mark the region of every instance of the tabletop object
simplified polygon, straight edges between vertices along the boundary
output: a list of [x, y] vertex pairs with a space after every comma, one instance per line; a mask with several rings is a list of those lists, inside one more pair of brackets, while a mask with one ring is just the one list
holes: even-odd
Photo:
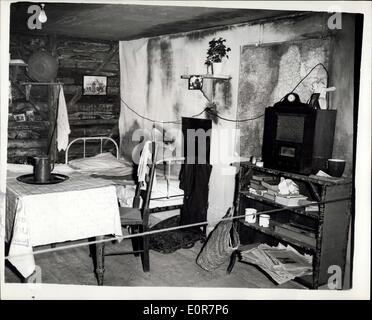
[[50, 179], [49, 180], [44, 182], [38, 181], [35, 180], [34, 174], [30, 174], [22, 175], [18, 177], [17, 178], [18, 181], [29, 184], [35, 184], [42, 185], [55, 184], [60, 183], [65, 181], [70, 178], [66, 175], [60, 174], [51, 173]]

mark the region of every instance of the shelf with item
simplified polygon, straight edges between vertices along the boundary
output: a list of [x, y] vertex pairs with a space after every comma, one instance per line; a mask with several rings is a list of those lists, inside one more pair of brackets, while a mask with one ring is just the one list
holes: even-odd
[[[270, 215], [269, 226], [265, 228], [256, 223], [248, 223], [244, 218], [238, 219], [237, 225], [242, 245], [257, 242], [270, 243], [274, 244], [280, 243], [292, 245], [300, 252], [312, 254], [313, 258], [313, 275], [311, 281], [306, 283], [307, 287], [316, 288], [327, 282], [328, 276], [327, 270], [330, 265], [338, 265], [345, 272], [346, 256], [346, 251], [349, 227], [351, 219], [351, 181], [346, 179], [328, 180], [326, 181], [313, 176], [308, 176], [256, 166], [250, 163], [242, 163], [240, 167], [236, 197], [236, 215], [244, 217], [246, 208], [253, 208], [257, 210], [257, 215], [266, 214]], [[283, 190], [279, 190], [278, 185], [284, 180], [290, 180], [288, 194], [283, 195]]]
[[[258, 224], [258, 222], [252, 223], [245, 222], [243, 219], [239, 221], [244, 224], [244, 226], [248, 227], [277, 239], [284, 242], [289, 243], [301, 249], [309, 252], [312, 254], [316, 254], [316, 241], [315, 234], [307, 236], [302, 236], [299, 240], [299, 234], [293, 233], [285, 232], [284, 229], [289, 230], [286, 226], [291, 224], [282, 223], [275, 221], [271, 220], [269, 227], [263, 227]], [[282, 229], [284, 231], [277, 231]]]
[[275, 207], [277, 208], [281, 208], [292, 211], [298, 214], [308, 216], [317, 219], [319, 219], [319, 208], [316, 210], [311, 211], [307, 211], [306, 208], [311, 206], [313, 209], [314, 205], [314, 202], [311, 202], [311, 204], [303, 204], [305, 205], [300, 204], [297, 206], [286, 206], [278, 203], [263, 196], [252, 193], [248, 191], [241, 191], [241, 195], [245, 197], [249, 198], [253, 200], [259, 201], [269, 206]]

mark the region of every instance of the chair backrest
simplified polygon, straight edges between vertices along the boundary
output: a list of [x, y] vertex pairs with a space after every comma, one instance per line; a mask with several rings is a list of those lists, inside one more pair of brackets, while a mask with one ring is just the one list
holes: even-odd
[[143, 224], [147, 226], [150, 211], [149, 206], [151, 198], [151, 194], [156, 170], [156, 162], [155, 162], [157, 150], [157, 146], [155, 142], [152, 142], [152, 161], [149, 163], [147, 163], [148, 168], [148, 172], [147, 172], [145, 177], [146, 187], [144, 191], [141, 185], [138, 181], [136, 188], [135, 195], [133, 202], [133, 208], [140, 208], [140, 201], [142, 198], [142, 204], [141, 208]]

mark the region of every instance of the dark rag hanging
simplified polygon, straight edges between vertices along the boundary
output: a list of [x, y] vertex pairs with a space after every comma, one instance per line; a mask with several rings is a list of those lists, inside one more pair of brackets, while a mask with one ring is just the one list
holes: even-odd
[[184, 203], [181, 212], [180, 224], [183, 225], [206, 221], [207, 217], [208, 204], [209, 182], [212, 166], [208, 164], [184, 164], [181, 169], [180, 176], [180, 187], [184, 192]]

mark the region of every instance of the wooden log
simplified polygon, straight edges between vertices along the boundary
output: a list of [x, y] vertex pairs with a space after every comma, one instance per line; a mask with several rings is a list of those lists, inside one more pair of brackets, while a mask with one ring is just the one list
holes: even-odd
[[9, 139], [8, 142], [8, 150], [11, 149], [17, 148], [18, 149], [24, 149], [41, 148], [46, 149], [47, 145], [48, 142], [46, 138], [42, 139], [36, 139], [38, 140], [32, 139]]
[[[79, 102], [69, 108], [68, 112], [69, 114], [69, 120], [72, 122], [82, 120], [92, 120], [96, 119], [109, 120], [114, 120], [119, 118], [120, 108], [118, 104], [110, 103], [81, 103]], [[101, 122], [97, 124], [102, 124]]]
[[[45, 114], [33, 99], [33, 98], [30, 97], [28, 101], [30, 102], [34, 109], [45, 116]], [[22, 88], [22, 86], [17, 83], [12, 83], [12, 86], [16, 87], [21, 94], [25, 97], [26, 97], [26, 93], [24, 88]]]
[[[95, 71], [95, 74], [101, 72], [101, 71], [106, 72], [114, 72], [117, 74], [119, 70], [119, 64], [117, 63], [101, 61], [97, 61], [93, 60], [91, 61], [85, 60], [87, 61], [73, 59], [71, 60], [60, 61], [60, 64], [61, 68], [67, 69], [71, 69], [80, 71], [82, 73], [85, 69], [91, 72]], [[96, 71], [97, 65], [102, 64], [103, 64], [105, 63], [104, 67], [103, 67]]]
[[73, 127], [71, 132], [69, 136], [71, 141], [74, 137], [75, 138], [90, 136], [109, 136], [111, 132], [111, 126], [107, 127], [103, 127], [99, 126], [90, 128], [92, 127], [85, 128]]
[[82, 94], [82, 88], [80, 87], [78, 88], [77, 88], [75, 93], [74, 95], [67, 104], [68, 108], [70, 108], [72, 106], [81, 98]]
[[119, 105], [119, 101], [118, 97], [106, 95], [107, 96], [97, 96], [83, 95], [79, 101], [78, 103], [88, 103], [92, 104], [101, 103], [115, 103]]
[[[19, 100], [13, 101], [12, 106], [11, 104], [10, 111], [13, 113], [20, 113], [25, 112], [31, 110], [35, 111], [33, 106], [30, 102], [24, 101], [24, 98], [23, 100]], [[37, 102], [36, 104], [38, 107], [42, 112], [40, 115], [40, 116], [44, 116], [48, 112], [49, 108], [48, 104], [44, 102]], [[35, 112], [39, 113], [38, 111]]]
[[[95, 50], [88, 48], [83, 52], [77, 52], [77, 50], [73, 48], [71, 49], [58, 47], [59, 56], [59, 60], [62, 61], [78, 61], [76, 60], [83, 61], [101, 63], [107, 56], [108, 52], [110, 52], [112, 46], [108, 46], [104, 51], [100, 52], [98, 52]], [[114, 56], [112, 60], [113, 63], [118, 63], [119, 59], [118, 60], [118, 56]]]
[[80, 40], [69, 38], [58, 38], [58, 45], [57, 43], [58, 49], [56, 49], [60, 52], [65, 52], [65, 53], [69, 52], [74, 54], [81, 53], [83, 54], [87, 52], [87, 51], [96, 53], [103, 52], [103, 53], [107, 52], [110, 48], [110, 43], [91, 41]]
[[118, 119], [112, 119], [106, 120], [102, 119], [99, 119], [95, 120], [78, 120], [70, 121], [70, 126], [91, 126], [108, 125], [115, 125], [118, 121]]
[[8, 128], [8, 139], [33, 139], [46, 138], [48, 135], [48, 124], [46, 121], [26, 122], [18, 122], [10, 121]]
[[97, 64], [96, 62], [80, 62], [80, 61], [75, 64], [75, 66], [76, 68], [81, 69], [87, 69], [91, 71], [89, 73], [94, 75], [96, 74], [100, 74], [102, 70], [102, 72], [109, 72], [118, 71], [119, 66], [117, 65], [119, 64], [115, 64], [104, 61], [101, 64], [105, 66], [100, 68], [99, 69], [94, 67], [98, 65]]
[[79, 88], [81, 88], [81, 85], [69, 85], [71, 84], [67, 85], [65, 83], [63, 88], [64, 90], [65, 98], [68, 95], [74, 95]]
[[74, 85], [75, 83], [75, 79], [72, 77], [62, 77], [60, 74], [60, 72], [58, 72], [58, 77], [57, 75], [56, 81], [64, 84], [64, 88], [69, 85]]
[[[71, 66], [66, 68], [62, 65], [59, 69], [58, 74], [61, 78], [62, 77], [66, 76], [74, 78], [75, 82], [75, 84], [79, 84], [82, 85], [83, 75], [85, 75], [90, 74], [92, 69], [84, 68], [79, 68]], [[114, 69], [108, 69], [106, 68], [102, 69], [99, 73], [95, 74], [98, 75], [110, 77], [117, 77], [119, 73], [119, 66], [118, 66]]]
[[[48, 91], [47, 86], [35, 85], [36, 86], [31, 86], [30, 91], [30, 98], [36, 103], [40, 101], [42, 101], [46, 102], [48, 98]], [[22, 83], [25, 82], [29, 82], [27, 81], [22, 81]], [[22, 85], [23, 88], [25, 88], [25, 85]]]
[[49, 125], [49, 121], [27, 121], [23, 122], [9, 121], [8, 124], [8, 130], [15, 130], [19, 131], [24, 130], [37, 130], [41, 131], [48, 130], [50, 123]]
[[81, 101], [72, 106], [68, 109], [69, 113], [80, 112], [92, 112], [90, 113], [99, 112], [103, 112], [115, 114], [118, 114], [120, 110], [120, 107], [118, 103], [108, 102], [102, 102], [98, 101], [96, 102], [81, 102]]
[[26, 149], [9, 149], [8, 152], [8, 157], [26, 157], [40, 155], [44, 153], [45, 155], [46, 151], [47, 150], [40, 148], [28, 148]]
[[116, 87], [120, 88], [120, 77], [109, 77], [107, 83], [108, 87]]
[[27, 130], [28, 131], [12, 131], [8, 132], [8, 137], [11, 139], [39, 139], [42, 137], [44, 137], [48, 135], [47, 131], [44, 133], [39, 132], [35, 131], [31, 131]]
[[118, 45], [116, 43], [111, 49], [104, 61], [102, 61], [102, 62], [96, 70], [93, 71], [95, 72], [99, 72], [107, 66], [112, 63], [113, 58], [116, 56], [117, 56], [118, 49]]
[[89, 112], [75, 112], [77, 113], [69, 114], [69, 117], [70, 121], [97, 120], [97, 121], [106, 120], [114, 120], [118, 118], [117, 114], [110, 113], [104, 112], [96, 112], [93, 114]]
[[[118, 46], [116, 45], [117, 46], [113, 46], [113, 47], [105, 60], [97, 67], [90, 73], [93, 74], [98, 73], [110, 62], [114, 55], [115, 56], [117, 54]], [[81, 98], [82, 94], [82, 88], [78, 89], [74, 97], [69, 101], [68, 106], [72, 106], [73, 105]]]
[[111, 95], [119, 95], [120, 93], [120, 88], [116, 87], [108, 87], [107, 89], [107, 93]]
[[[109, 137], [112, 138], [119, 137], [119, 128], [118, 123], [110, 130]], [[107, 140], [104, 142], [104, 146], [105, 146], [109, 143]]]

